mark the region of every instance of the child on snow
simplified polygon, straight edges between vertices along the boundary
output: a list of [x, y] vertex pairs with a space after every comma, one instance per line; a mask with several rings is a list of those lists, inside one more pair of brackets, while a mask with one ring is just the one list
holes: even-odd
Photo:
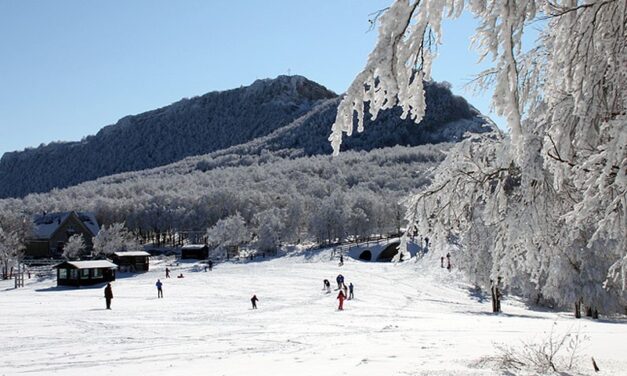
[[339, 294], [338, 294], [337, 298], [339, 301], [338, 311], [339, 310], [343, 310], [343, 303], [346, 297], [346, 296], [343, 291], [340, 290]]

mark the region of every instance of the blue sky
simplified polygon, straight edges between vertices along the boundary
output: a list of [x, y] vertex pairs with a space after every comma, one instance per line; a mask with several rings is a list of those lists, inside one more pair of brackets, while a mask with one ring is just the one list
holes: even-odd
[[[289, 73], [303, 75], [338, 93], [343, 92], [364, 65], [377, 37], [376, 31], [367, 33], [369, 14], [390, 4], [392, 0], [320, 0], [315, 2], [287, 0], [257, 1], [213, 1], [111, 0], [104, 2], [77, 0], [52, 1], [2, 0], [0, 6], [0, 154], [55, 141], [76, 141], [123, 117], [167, 105], [182, 98], [247, 85], [259, 78], [266, 78]], [[459, 19], [445, 24], [443, 43], [433, 69], [433, 79], [452, 83], [454, 92], [464, 96], [484, 113], [489, 114], [501, 127], [505, 122], [489, 113], [489, 94], [474, 96], [463, 90], [463, 85], [482, 68], [476, 65], [477, 55], [469, 50], [469, 39], [476, 24], [468, 14]]]

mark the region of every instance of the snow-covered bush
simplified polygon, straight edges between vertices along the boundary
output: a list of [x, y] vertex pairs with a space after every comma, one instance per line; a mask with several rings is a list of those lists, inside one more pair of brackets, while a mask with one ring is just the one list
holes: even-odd
[[535, 341], [523, 341], [517, 346], [506, 344], [496, 344], [497, 355], [484, 357], [479, 362], [478, 366], [487, 366], [496, 370], [512, 372], [516, 374], [523, 372], [528, 372], [544, 374], [572, 371], [577, 369], [582, 359], [582, 346], [588, 338], [576, 332], [569, 331], [562, 334], [555, 333], [553, 327], [546, 337]]

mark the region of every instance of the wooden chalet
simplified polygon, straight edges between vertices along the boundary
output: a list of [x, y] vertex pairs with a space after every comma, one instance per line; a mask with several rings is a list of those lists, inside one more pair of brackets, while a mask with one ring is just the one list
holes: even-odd
[[207, 245], [199, 244], [190, 244], [188, 245], [184, 245], [181, 250], [181, 259], [208, 259], [209, 249]]
[[57, 285], [75, 286], [79, 287], [113, 281], [115, 280], [116, 265], [107, 260], [92, 260], [90, 261], [67, 261], [54, 266], [57, 271]]
[[41, 214], [33, 217], [34, 226], [32, 236], [26, 240], [25, 256], [33, 258], [57, 258], [61, 256], [64, 246], [70, 237], [77, 234], [83, 235], [85, 242], [85, 254], [90, 253], [93, 249], [93, 238], [99, 233], [99, 226], [94, 214], [87, 212], [72, 212], [46, 213]]
[[150, 254], [146, 252], [142, 251], [127, 251], [123, 252], [114, 252], [111, 257], [113, 262], [117, 265], [121, 271], [144, 272], [149, 270], [149, 260]]

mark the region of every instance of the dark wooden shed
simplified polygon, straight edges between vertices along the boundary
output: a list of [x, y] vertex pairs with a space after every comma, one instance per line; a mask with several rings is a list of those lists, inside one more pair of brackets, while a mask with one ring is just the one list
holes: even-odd
[[181, 259], [207, 259], [208, 255], [209, 249], [207, 245], [197, 244], [189, 244], [191, 245], [186, 245], [182, 247], [181, 254]]
[[149, 270], [149, 260], [150, 254], [146, 252], [142, 251], [127, 251], [123, 252], [114, 252], [111, 257], [114, 263], [119, 266], [120, 271], [140, 272]]
[[92, 285], [115, 280], [115, 275], [116, 265], [107, 260], [95, 260], [91, 261], [67, 261], [53, 267], [57, 270], [57, 285], [80, 286]]

